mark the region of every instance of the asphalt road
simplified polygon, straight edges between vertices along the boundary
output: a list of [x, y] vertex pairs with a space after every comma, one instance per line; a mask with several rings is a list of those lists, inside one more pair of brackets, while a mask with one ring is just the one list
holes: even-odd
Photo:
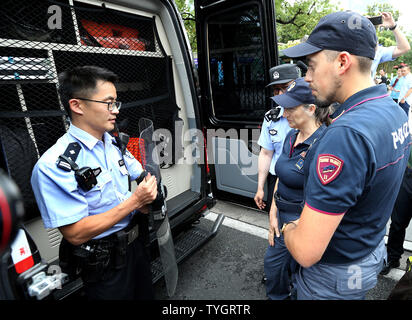
[[[226, 217], [217, 235], [201, 248], [179, 264], [179, 278], [177, 288], [174, 296], [169, 298], [166, 292], [163, 279], [159, 280], [155, 287], [156, 299], [163, 300], [171, 299], [176, 300], [267, 300], [264, 286], [261, 282], [263, 271], [263, 257], [267, 246], [266, 233], [267, 216], [261, 212], [223, 202], [219, 203], [206, 218], [202, 218], [198, 227], [210, 229], [216, 215], [213, 213], [224, 213]], [[404, 262], [399, 269], [395, 269], [387, 276], [379, 276], [377, 286], [368, 293], [367, 300], [385, 300], [403, 273]], [[412, 255], [408, 251], [404, 256]]]

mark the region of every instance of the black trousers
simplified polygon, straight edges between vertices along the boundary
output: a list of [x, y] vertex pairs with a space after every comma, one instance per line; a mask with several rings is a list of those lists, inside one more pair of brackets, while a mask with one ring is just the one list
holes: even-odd
[[93, 283], [84, 283], [84, 287], [86, 295], [89, 300], [154, 300], [154, 291], [152, 283], [150, 252], [147, 245], [149, 240], [148, 222], [147, 217], [142, 215], [139, 224], [139, 236], [135, 241], [128, 245], [126, 255], [126, 266], [119, 270], [112, 269], [106, 280]]
[[273, 198], [274, 190], [276, 184], [277, 178], [277, 176], [270, 173], [268, 173], [267, 180], [267, 203], [265, 208], [265, 212], [266, 211], [269, 213]]
[[403, 244], [405, 237], [406, 229], [408, 226], [412, 217], [412, 169], [407, 168], [403, 177], [403, 179], [393, 210], [391, 217], [391, 221], [387, 245], [388, 261], [399, 261], [404, 251], [403, 248]]

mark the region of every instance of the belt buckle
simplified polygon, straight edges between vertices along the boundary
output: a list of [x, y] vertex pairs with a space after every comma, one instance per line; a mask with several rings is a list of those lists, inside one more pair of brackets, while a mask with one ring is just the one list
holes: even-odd
[[130, 244], [137, 238], [139, 234], [139, 230], [138, 225], [134, 226], [128, 233], [128, 244]]

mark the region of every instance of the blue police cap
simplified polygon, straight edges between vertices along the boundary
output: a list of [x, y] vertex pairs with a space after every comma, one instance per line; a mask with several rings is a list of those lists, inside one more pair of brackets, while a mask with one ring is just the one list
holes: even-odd
[[319, 22], [305, 42], [290, 48], [284, 49], [283, 52], [287, 57], [300, 57], [309, 55], [323, 50], [346, 51], [352, 54], [369, 58], [374, 60], [377, 41], [377, 37], [375, 28], [369, 19], [354, 12], [347, 11], [345, 12], [338, 12], [332, 13], [321, 18]]
[[276, 103], [286, 109], [289, 108], [293, 108], [300, 105], [305, 104], [314, 104], [315, 100], [314, 96], [312, 95], [312, 91], [309, 86], [309, 84], [305, 81], [303, 77], [301, 77], [292, 82], [287, 89], [285, 93], [280, 95], [274, 96], [272, 98]]

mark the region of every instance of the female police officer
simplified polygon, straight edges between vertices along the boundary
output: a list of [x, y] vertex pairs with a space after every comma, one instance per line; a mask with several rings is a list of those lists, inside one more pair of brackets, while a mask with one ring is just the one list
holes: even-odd
[[321, 109], [314, 105], [314, 98], [308, 85], [303, 78], [299, 78], [294, 82], [292, 82], [285, 93], [271, 98], [284, 107], [284, 115], [293, 129], [286, 136], [282, 151], [275, 168], [279, 178], [277, 186], [270, 211], [269, 245], [264, 258], [264, 267], [267, 278], [266, 285], [268, 297], [274, 300], [289, 298], [290, 293], [291, 275], [296, 264], [287, 249], [278, 226], [298, 218], [302, 209], [304, 176], [303, 167], [307, 150], [325, 128], [325, 123], [329, 124], [329, 108]]
[[[148, 234], [147, 216], [136, 211], [153, 201], [157, 194], [157, 185], [154, 175], [139, 184], [135, 192], [131, 193], [128, 189], [128, 175], [133, 180], [139, 177], [142, 171], [140, 163], [128, 152], [123, 156], [114, 139], [108, 132], [114, 129], [116, 120], [121, 104], [117, 100], [117, 94], [114, 84], [117, 80], [116, 75], [105, 69], [93, 66], [82, 66], [59, 74], [59, 87], [60, 99], [71, 120], [70, 129], [52, 147], [45, 152], [34, 167], [31, 181], [36, 199], [46, 228], [59, 228], [64, 237], [60, 250], [60, 261], [65, 260], [70, 267], [78, 258], [82, 271], [81, 276], [83, 280], [87, 297], [91, 299], [153, 299], [150, 266], [150, 260], [145, 251], [142, 235]], [[130, 230], [133, 216], [140, 222]], [[138, 232], [140, 237], [123, 237], [132, 231], [135, 236]], [[94, 171], [83, 172], [87, 166]]]

